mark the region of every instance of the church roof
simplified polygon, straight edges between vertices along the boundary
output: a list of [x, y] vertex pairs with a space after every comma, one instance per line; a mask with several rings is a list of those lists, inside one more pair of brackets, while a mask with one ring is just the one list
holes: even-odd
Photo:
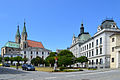
[[33, 47], [44, 48], [43, 44], [40, 42], [29, 40], [27, 40], [28, 44], [29, 47]]
[[9, 47], [16, 48], [20, 48], [20, 44], [16, 43], [17, 42], [8, 41], [5, 45], [4, 47]]

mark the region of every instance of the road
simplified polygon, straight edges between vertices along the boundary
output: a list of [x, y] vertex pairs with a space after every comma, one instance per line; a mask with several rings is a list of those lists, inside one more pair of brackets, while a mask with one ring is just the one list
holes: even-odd
[[120, 71], [119, 69], [115, 70], [101, 71], [91, 71], [75, 72], [58, 72], [54, 73], [52, 72], [48, 72], [32, 71], [26, 71], [18, 70], [7, 68], [0, 67], [0, 80], [120, 80]]

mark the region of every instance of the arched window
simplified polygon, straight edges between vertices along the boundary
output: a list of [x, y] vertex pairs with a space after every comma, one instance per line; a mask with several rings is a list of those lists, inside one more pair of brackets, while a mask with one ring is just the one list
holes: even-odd
[[27, 40], [27, 36], [25, 36], [25, 40]]

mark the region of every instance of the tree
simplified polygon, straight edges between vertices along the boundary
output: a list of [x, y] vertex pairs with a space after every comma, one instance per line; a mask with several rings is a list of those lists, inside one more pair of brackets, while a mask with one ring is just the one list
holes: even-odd
[[0, 57], [0, 64], [2, 61], [2, 57]]
[[25, 65], [28, 60], [28, 58], [22, 58], [22, 62], [23, 60]]
[[51, 64], [49, 65], [54, 66], [55, 61], [55, 57], [49, 57], [51, 56], [48, 57], [45, 59], [46, 63]]
[[15, 59], [15, 62], [16, 60], [19, 66], [19, 62], [22, 61], [22, 57], [18, 56], [13, 58]]
[[77, 62], [81, 63], [83, 67], [83, 63], [89, 62], [88, 61], [88, 60], [86, 56], [82, 56], [77, 58]]
[[73, 53], [71, 51], [67, 50], [64, 50], [60, 51], [61, 52], [57, 55], [59, 56], [63, 56], [70, 57], [74, 57]]
[[33, 65], [37, 66], [41, 64], [44, 64], [44, 61], [41, 57], [37, 56], [37, 57], [32, 59], [31, 62]]
[[5, 57], [4, 60], [7, 61], [7, 64], [9, 60], [10, 62], [10, 58], [9, 57]]
[[55, 52], [51, 52], [49, 56], [45, 59], [46, 64], [51, 64], [49, 65], [54, 66], [55, 60], [56, 55], [57, 57], [57, 53]]
[[42, 64], [44, 64], [44, 59], [38, 56], [37, 55], [36, 59], [39, 65]]
[[39, 66], [36, 64], [38, 64], [36, 60], [36, 58], [34, 58], [31, 60], [31, 64], [35, 65], [33, 66]]
[[11, 63], [12, 66], [13, 62], [14, 61], [15, 61], [14, 57], [11, 57], [10, 59]]
[[69, 65], [71, 66], [71, 65], [75, 63], [75, 57], [72, 52], [71, 52], [68, 50], [62, 50], [58, 55], [58, 64], [59, 66], [63, 66], [64, 64], [65, 67]]

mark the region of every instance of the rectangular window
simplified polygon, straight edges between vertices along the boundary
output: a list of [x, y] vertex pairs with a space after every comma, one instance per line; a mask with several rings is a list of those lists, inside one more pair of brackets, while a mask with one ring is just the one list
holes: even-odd
[[32, 50], [31, 53], [32, 55]]
[[98, 38], [96, 41], [96, 45], [98, 45]]
[[100, 54], [102, 54], [102, 48], [100, 48]]
[[38, 51], [36, 53], [38, 56]]
[[100, 39], [100, 44], [102, 44], [102, 36]]
[[112, 47], [112, 52], [114, 52], [114, 47]]
[[26, 58], [26, 56], [23, 57]]
[[42, 56], [42, 59], [44, 59], [44, 56]]
[[89, 51], [89, 57], [91, 57], [91, 51]]
[[44, 55], [44, 52], [42, 52], [42, 55]]
[[112, 42], [114, 42], [114, 38], [112, 38]]
[[86, 47], [85, 45], [85, 49], [86, 51]]
[[94, 51], [92, 49], [92, 56], [94, 56]]
[[94, 43], [92, 41], [92, 47], [94, 47]]
[[92, 60], [92, 66], [94, 64], [94, 60]]
[[96, 64], [98, 64], [98, 59], [96, 59]]
[[114, 62], [114, 58], [112, 58], [112, 62]]
[[101, 57], [100, 60], [100, 64], [103, 64], [103, 61]]
[[24, 51], [24, 54], [26, 54], [26, 51]]
[[87, 50], [88, 48], [88, 43], [87, 45]]
[[96, 55], [98, 55], [98, 47], [96, 50]]
[[88, 50], [87, 52], [87, 58], [88, 56]]
[[89, 43], [89, 50], [91, 47], [91, 43]]

